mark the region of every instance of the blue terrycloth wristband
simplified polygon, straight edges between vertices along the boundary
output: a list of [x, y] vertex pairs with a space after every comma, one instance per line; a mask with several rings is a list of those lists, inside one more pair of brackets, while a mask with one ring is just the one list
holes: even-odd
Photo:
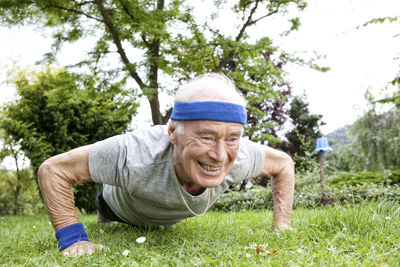
[[82, 241], [89, 241], [88, 237], [82, 224], [80, 223], [76, 223], [62, 228], [56, 231], [55, 235], [58, 241], [59, 247], [61, 251], [77, 242]]
[[211, 101], [201, 101], [197, 102], [175, 102], [173, 110], [171, 117], [172, 120], [184, 121], [197, 120], [206, 120], [219, 121], [240, 123], [244, 125], [246, 124], [247, 118], [246, 108], [244, 106], [237, 104], [225, 102]]

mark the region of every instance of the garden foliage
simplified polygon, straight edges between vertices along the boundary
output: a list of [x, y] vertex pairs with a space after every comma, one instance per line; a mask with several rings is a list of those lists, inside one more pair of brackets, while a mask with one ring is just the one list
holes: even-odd
[[[331, 174], [327, 180], [329, 188], [327, 192], [331, 198], [333, 203], [338, 203], [346, 205], [357, 205], [366, 201], [379, 200], [383, 200], [400, 201], [400, 169], [393, 171], [386, 171], [383, 173], [359, 173]], [[213, 210], [231, 211], [248, 210], [273, 209], [273, 205], [272, 194], [269, 186], [265, 188], [257, 186], [246, 192], [240, 191], [228, 191], [220, 197], [212, 207]], [[298, 181], [296, 185], [293, 208], [314, 208], [326, 205], [320, 190], [319, 175], [317, 172], [310, 172], [298, 175]]]
[[315, 168], [317, 158], [318, 154], [313, 152], [316, 144], [316, 139], [322, 136], [320, 126], [325, 124], [322, 120], [322, 115], [311, 114], [306, 99], [301, 97], [295, 96], [292, 101], [289, 112], [288, 112], [291, 124], [294, 127], [285, 134], [287, 140], [276, 146], [291, 155], [295, 163], [296, 172], [300, 172], [303, 173], [311, 170]]
[[[121, 90], [118, 85], [111, 85], [92, 76], [78, 75], [72, 74], [64, 69], [48, 68], [40, 72], [27, 73], [22, 71], [17, 74], [14, 81], [18, 94], [18, 98], [4, 105], [2, 111], [0, 125], [8, 139], [14, 140], [15, 145], [20, 147], [24, 154], [29, 159], [35, 174], [41, 163], [52, 156], [65, 152], [77, 147], [90, 144], [108, 137], [122, 133], [126, 130], [136, 109], [137, 104], [126, 97], [126, 92]], [[76, 207], [91, 212], [95, 211], [94, 202], [95, 193], [101, 188], [93, 183], [87, 183], [83, 185], [79, 185], [74, 188], [76, 199]]]
[[391, 171], [389, 170], [380, 173], [376, 172], [371, 172], [349, 173], [344, 173], [339, 175], [330, 181], [330, 184], [335, 186], [352, 185], [361, 185], [366, 183], [381, 184], [387, 184], [391, 185], [396, 184], [400, 184], [400, 169]]
[[378, 113], [376, 103], [371, 106], [369, 111], [367, 112], [352, 125], [345, 128], [339, 129], [336, 133], [332, 134], [330, 139], [333, 151], [327, 154], [327, 162], [340, 171], [359, 172], [361, 171], [380, 172], [386, 169], [398, 169], [400, 165], [400, 108], [392, 108], [388, 111], [383, 113]]
[[[19, 182], [15, 171], [0, 169], [0, 216], [12, 214], [33, 214], [41, 212], [44, 212], [44, 206], [41, 200], [37, 184], [33, 178], [34, 176], [30, 167], [25, 169], [20, 170], [20, 180]], [[18, 193], [16, 190], [19, 184], [20, 188]]]

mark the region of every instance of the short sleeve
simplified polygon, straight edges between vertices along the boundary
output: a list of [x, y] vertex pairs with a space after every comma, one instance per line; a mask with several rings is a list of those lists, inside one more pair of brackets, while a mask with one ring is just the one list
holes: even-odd
[[160, 126], [155, 126], [148, 129], [137, 130], [125, 134], [112, 137], [96, 143], [92, 145], [89, 154], [89, 169], [92, 180], [96, 182], [116, 186], [131, 191], [143, 178], [153, 173], [153, 168], [158, 164], [166, 161], [169, 154], [170, 143], [168, 135], [166, 131], [166, 127]]
[[246, 139], [242, 139], [241, 142], [237, 157], [231, 170], [230, 174], [233, 178], [233, 182], [240, 182], [244, 180], [259, 176], [261, 174], [264, 167], [265, 159], [265, 153], [264, 146], [251, 141]]
[[128, 180], [123, 178], [128, 176], [128, 170], [126, 166], [127, 156], [127, 147], [124, 140], [126, 136], [122, 135], [118, 135], [104, 140], [96, 143], [92, 145], [89, 154], [89, 169], [92, 180], [95, 182], [118, 186], [128, 188]]

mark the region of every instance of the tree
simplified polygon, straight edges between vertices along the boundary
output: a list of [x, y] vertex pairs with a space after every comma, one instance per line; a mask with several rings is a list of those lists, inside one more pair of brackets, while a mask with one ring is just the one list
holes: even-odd
[[15, 179], [7, 178], [7, 175], [4, 175], [6, 181], [9, 185], [11, 189], [13, 196], [13, 210], [14, 208], [13, 214], [17, 214], [19, 203], [19, 198], [22, 187], [23, 173], [21, 166], [21, 162], [24, 156], [19, 146], [10, 136], [6, 136], [0, 128], [0, 137], [3, 141], [3, 146], [0, 152], [0, 163], [8, 156], [10, 156], [14, 162], [16, 170], [15, 173]]
[[288, 141], [278, 146], [292, 155], [296, 164], [296, 171], [305, 171], [311, 169], [316, 158], [316, 154], [313, 154], [317, 138], [323, 136], [320, 130], [320, 126], [324, 125], [325, 123], [321, 121], [323, 115], [311, 114], [310, 113], [307, 102], [299, 96], [295, 96], [291, 103], [291, 106], [289, 111], [289, 115], [293, 128], [293, 129], [284, 134]]
[[[126, 93], [116, 84], [99, 83], [95, 76], [80, 76], [71, 74], [64, 69], [47, 69], [41, 72], [29, 74], [21, 71], [14, 82], [18, 93], [18, 100], [5, 104], [2, 111], [0, 125], [8, 139], [19, 145], [24, 154], [29, 158], [35, 174], [41, 163], [51, 156], [65, 152], [79, 146], [90, 144], [125, 131], [138, 105], [126, 97]], [[93, 202], [96, 189], [93, 184], [74, 187], [77, 193], [76, 206], [90, 212], [94, 210]]]
[[[377, 103], [393, 103], [398, 107], [396, 108], [400, 109], [400, 75], [397, 76], [389, 83], [396, 87], [396, 84], [398, 88], [397, 92], [394, 92], [392, 96], [381, 99], [374, 101]], [[389, 17], [383, 17], [371, 19], [371, 20], [363, 24], [363, 27], [365, 27], [372, 24], [376, 24], [378, 23], [380, 24], [388, 22], [391, 23], [400, 23], [400, 16], [391, 16]], [[395, 36], [395, 37], [399, 37], [400, 33]]]
[[345, 172], [349, 172], [351, 168], [350, 163], [351, 151], [349, 137], [349, 131], [352, 125], [347, 125], [340, 128], [328, 134], [327, 136], [330, 145], [334, 150], [326, 154], [326, 158], [329, 162], [332, 169], [336, 171], [337, 170]]
[[[367, 90], [366, 97], [370, 104], [369, 110], [359, 119], [353, 124], [348, 132], [349, 140], [351, 140], [351, 144], [345, 146], [342, 150], [339, 155], [332, 158], [342, 166], [348, 166], [348, 170], [355, 171], [382, 171], [386, 169], [392, 169], [399, 168], [400, 164], [400, 136], [398, 131], [400, 124], [400, 76], [397, 76], [389, 83], [393, 86], [397, 86], [397, 90], [392, 96], [377, 100], [375, 100]], [[361, 26], [365, 27], [372, 24], [392, 23], [400, 23], [400, 16], [394, 16], [392, 17], [384, 17], [372, 19]], [[376, 103], [393, 103], [397, 108], [393, 108], [383, 114], [379, 114], [376, 110]]]
[[[197, 74], [208, 72], [222, 72], [231, 76], [249, 101], [248, 105], [250, 124], [246, 131], [257, 139], [273, 139], [274, 127], [281, 125], [284, 116], [278, 116], [278, 122], [266, 122], [266, 119], [274, 119], [286, 101], [280, 90], [288, 82], [282, 67], [286, 61], [302, 63], [300, 59], [294, 58], [274, 47], [271, 40], [265, 36], [258, 36], [257, 40], [250, 42], [248, 30], [261, 21], [269, 17], [287, 13], [288, 9], [294, 7], [302, 11], [307, 4], [301, 0], [257, 0], [219, 1], [207, 2], [211, 14], [206, 21], [199, 22], [194, 15], [194, 9], [189, 5], [195, 1], [181, 0], [144, 0], [140, 1], [114, 0], [75, 0], [71, 1], [51, 0], [43, 0], [37, 1], [27, 0], [17, 1], [8, 0], [0, 2], [0, 20], [3, 25], [12, 25], [35, 24], [41, 30], [50, 29], [54, 42], [52, 50], [45, 58], [50, 62], [54, 61], [63, 43], [91, 37], [96, 37], [95, 45], [86, 58], [82, 59], [76, 66], [85, 66], [95, 73], [102, 73], [104, 80], [113, 72], [113, 80], [130, 78], [134, 82], [138, 97], [146, 96], [151, 108], [153, 124], [166, 124], [172, 112], [171, 105], [164, 110], [160, 106], [159, 97], [162, 92], [172, 93], [182, 82]], [[221, 24], [217, 22], [218, 12], [232, 8], [232, 14], [237, 17], [227, 24], [236, 25], [236, 33], [231, 35], [224, 33]], [[119, 56], [120, 64], [115, 68], [106, 63], [115, 55]], [[289, 32], [297, 29], [300, 24], [298, 18], [291, 18]], [[263, 129], [259, 132], [251, 128], [255, 120], [257, 124], [261, 122]]]
[[400, 110], [396, 109], [392, 109], [389, 111], [382, 114], [378, 114], [373, 106], [369, 111], [354, 123], [350, 130], [350, 134], [352, 142], [350, 145], [351, 156], [349, 157], [352, 168], [352, 171], [382, 171], [386, 169], [395, 169], [400, 167], [400, 134], [398, 130], [400, 125]]

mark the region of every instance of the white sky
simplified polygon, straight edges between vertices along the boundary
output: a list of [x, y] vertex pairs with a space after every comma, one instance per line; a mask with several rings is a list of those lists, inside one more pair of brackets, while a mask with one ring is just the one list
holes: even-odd
[[394, 58], [400, 56], [400, 37], [393, 38], [396, 34], [400, 34], [400, 22], [369, 25], [358, 29], [355, 28], [374, 18], [400, 15], [400, 0], [315, 0], [310, 2], [309, 8], [301, 15], [302, 29], [292, 35], [291, 39], [282, 44], [293, 49], [295, 46], [297, 50], [314, 50], [327, 56], [324, 63], [332, 68], [328, 73], [322, 73], [296, 68], [292, 69], [290, 77], [293, 81], [293, 87], [296, 94], [305, 91], [310, 104], [310, 108], [313, 113], [323, 114], [323, 119], [327, 124], [322, 130], [326, 134], [341, 126], [352, 123], [356, 119], [363, 114], [366, 108], [366, 102], [364, 98], [365, 90], [370, 89], [378, 98], [381, 89], [400, 72], [400, 61], [395, 62]]
[[[307, 9], [299, 14], [302, 25], [299, 30], [284, 38], [277, 37], [276, 32], [272, 34], [276, 37], [275, 42], [285, 50], [299, 53], [299, 55], [312, 56], [314, 51], [327, 57], [319, 63], [332, 67], [328, 73], [322, 73], [303, 67], [291, 66], [289, 70], [289, 78], [292, 82], [293, 92], [297, 95], [306, 93], [311, 112], [323, 115], [323, 120], [328, 124], [321, 129], [325, 134], [352, 122], [362, 115], [366, 108], [366, 102], [364, 98], [365, 89], [370, 89], [375, 95], [393, 79], [400, 70], [399, 61], [392, 60], [400, 54], [400, 37], [392, 37], [400, 32], [400, 22], [372, 25], [355, 29], [372, 18], [399, 15], [400, 9], [400, 0], [310, 0]], [[6, 79], [5, 66], [14, 60], [21, 66], [32, 65], [41, 58], [44, 53], [49, 51], [51, 40], [45, 39], [31, 27], [17, 28], [10, 28], [0, 27], [0, 102], [10, 99], [13, 94], [13, 89], [4, 85]], [[72, 47], [67, 46], [63, 51], [60, 62], [70, 62], [71, 57], [76, 58], [84, 55], [85, 49], [76, 49], [76, 45]], [[269, 25], [260, 25], [250, 33], [260, 37], [264, 31], [268, 36], [275, 30]], [[138, 111], [149, 115], [149, 109], [146, 105]], [[282, 28], [281, 21], [277, 20], [277, 28]]]

